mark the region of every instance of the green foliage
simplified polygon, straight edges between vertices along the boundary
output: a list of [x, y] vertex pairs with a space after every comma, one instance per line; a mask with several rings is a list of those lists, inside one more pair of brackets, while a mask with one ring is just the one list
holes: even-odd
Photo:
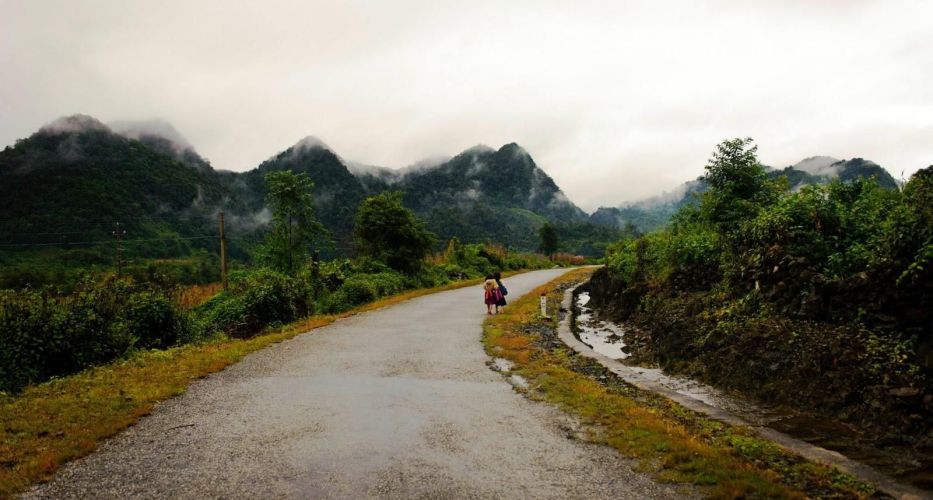
[[355, 230], [357, 238], [357, 244], [360, 254], [384, 263], [393, 269], [406, 273], [416, 273], [422, 266], [423, 260], [435, 243], [435, 235], [426, 229], [423, 221], [416, 216], [413, 212], [402, 205], [402, 194], [398, 192], [385, 192], [366, 199], [360, 206], [357, 214]]
[[743, 259], [750, 262], [768, 262], [773, 265], [784, 258], [804, 258], [818, 271], [836, 279], [863, 271], [881, 256], [881, 246], [886, 221], [902, 198], [901, 193], [880, 188], [873, 182], [863, 180], [848, 184], [837, 181], [824, 186], [807, 186], [797, 193], [788, 194], [764, 210], [739, 231]]
[[636, 238], [625, 238], [608, 247], [606, 260], [609, 279], [601, 282], [613, 311], [649, 331], [654, 353], [670, 370], [688, 365], [717, 383], [737, 386], [768, 399], [814, 406], [880, 423], [897, 421], [905, 433], [928, 432], [916, 415], [929, 415], [930, 407], [903, 401], [891, 401], [890, 388], [913, 387], [933, 394], [929, 373], [933, 368], [933, 251], [933, 166], [916, 173], [901, 191], [887, 188], [871, 179], [839, 180], [781, 192], [776, 184], [765, 179], [747, 139], [721, 143], [709, 164], [708, 189], [699, 206], [683, 206], [667, 228]]
[[312, 290], [309, 282], [289, 276], [267, 268], [251, 270], [238, 271], [230, 274], [230, 288], [202, 305], [195, 310], [201, 330], [206, 334], [221, 333], [236, 337], [247, 337], [258, 333], [267, 325], [287, 323], [313, 313]]
[[607, 263], [613, 274], [626, 283], [646, 282], [671, 284], [675, 290], [708, 290], [725, 277], [724, 287], [736, 298], [756, 290], [778, 310], [801, 317], [838, 323], [856, 321], [871, 327], [882, 327], [893, 335], [922, 334], [922, 338], [930, 338], [929, 312], [921, 312], [932, 294], [929, 286], [933, 216], [931, 212], [931, 168], [916, 173], [902, 191], [887, 189], [870, 179], [805, 186], [797, 192], [780, 193], [764, 176], [748, 138], [720, 143], [708, 165], [708, 188], [699, 207], [686, 205], [675, 215], [669, 228], [635, 239], [624, 239], [607, 250]]
[[768, 180], [766, 173], [757, 158], [757, 147], [750, 138], [737, 138], [724, 141], [718, 145], [707, 165], [704, 179], [709, 186], [709, 190], [703, 194], [701, 205], [705, 219], [719, 227], [722, 234], [731, 235], [744, 222], [754, 217], [762, 206], [771, 202], [777, 197], [777, 186]]
[[677, 224], [670, 230], [668, 238], [661, 251], [664, 268], [662, 272], [673, 285], [679, 289], [687, 290], [692, 289], [708, 289], [720, 279], [721, 237], [709, 224], [695, 223], [690, 225]]
[[543, 254], [550, 255], [556, 252], [559, 247], [559, 238], [555, 229], [550, 223], [544, 223], [539, 230], [540, 243], [539, 247]]
[[272, 229], [260, 251], [260, 260], [275, 269], [292, 274], [305, 265], [319, 240], [327, 234], [327, 229], [315, 218], [312, 198], [313, 182], [303, 173], [296, 174], [290, 171], [273, 171], [265, 175], [267, 202], [272, 211], [273, 219]]
[[357, 274], [348, 278], [329, 299], [329, 312], [342, 312], [363, 304], [375, 301], [380, 298], [398, 293], [406, 289], [406, 277], [395, 272], [388, 271], [372, 274]]
[[920, 287], [924, 283], [933, 283], [933, 223], [933, 165], [915, 173], [904, 187], [903, 196], [905, 201], [904, 205], [895, 209], [882, 237], [882, 246], [893, 266], [900, 270], [897, 281], [899, 287]]
[[188, 316], [160, 291], [125, 280], [108, 279], [101, 282], [85, 282], [71, 295], [57, 296], [47, 291], [24, 290], [0, 292], [0, 390], [15, 391], [27, 384], [70, 373], [120, 357], [133, 348], [163, 348], [191, 339], [193, 334]]

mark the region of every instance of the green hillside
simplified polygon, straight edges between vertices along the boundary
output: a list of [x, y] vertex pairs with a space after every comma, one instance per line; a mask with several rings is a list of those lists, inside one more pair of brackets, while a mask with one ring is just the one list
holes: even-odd
[[[122, 122], [110, 127], [89, 116], [77, 115], [59, 119], [0, 153], [0, 195], [5, 202], [0, 209], [0, 262], [5, 267], [0, 286], [62, 281], [65, 275], [116, 266], [116, 232], [120, 234], [120, 259], [130, 272], [152, 275], [168, 273], [181, 280], [214, 279], [219, 249], [219, 213], [225, 212], [229, 255], [235, 260], [249, 260], [252, 249], [267, 228], [270, 215], [265, 203], [264, 177], [269, 172], [285, 170], [305, 173], [313, 180], [316, 214], [334, 237], [333, 256], [353, 253], [353, 223], [357, 208], [365, 197], [390, 189], [402, 191], [406, 205], [414, 209], [443, 240], [456, 237], [463, 242], [495, 242], [519, 250], [535, 250], [538, 245], [537, 229], [547, 220], [560, 221], [578, 233], [590, 226], [583, 211], [567, 200], [556, 185], [521, 147], [511, 143], [497, 150], [476, 147], [448, 160], [402, 172], [385, 169], [353, 174], [344, 161], [317, 139], [307, 137], [244, 174], [217, 170], [168, 124], [163, 122]], [[580, 247], [569, 237], [565, 251], [578, 252]]]

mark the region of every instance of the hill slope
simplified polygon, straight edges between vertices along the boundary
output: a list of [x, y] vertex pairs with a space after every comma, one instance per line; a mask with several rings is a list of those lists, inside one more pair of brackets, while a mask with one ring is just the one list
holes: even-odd
[[0, 153], [0, 198], [9, 201], [0, 207], [0, 217], [3, 221], [2, 242], [8, 244], [71, 242], [70, 233], [85, 238], [111, 236], [111, 223], [119, 221], [136, 237], [152, 238], [161, 235], [200, 235], [202, 223], [210, 220], [221, 208], [233, 208], [224, 174], [216, 172], [207, 164], [195, 164], [196, 153], [189, 151], [191, 163], [183, 162], [161, 150], [164, 144], [135, 140], [116, 134], [109, 127], [90, 117], [77, 115], [55, 121]]

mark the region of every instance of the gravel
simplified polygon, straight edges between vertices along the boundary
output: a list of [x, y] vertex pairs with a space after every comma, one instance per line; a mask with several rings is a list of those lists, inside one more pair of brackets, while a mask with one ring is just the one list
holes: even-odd
[[[342, 320], [250, 355], [236, 365], [193, 384], [185, 394], [159, 405], [151, 415], [104, 444], [93, 454], [64, 466], [51, 482], [27, 491], [25, 498], [361, 498], [670, 498], [681, 494], [672, 486], [659, 484], [632, 469], [635, 464], [609, 448], [576, 440], [578, 424], [555, 408], [528, 400], [514, 391], [502, 375], [491, 370], [479, 339], [485, 312], [479, 286], [434, 294]], [[517, 297], [562, 274], [564, 270], [546, 270], [508, 278], [511, 297]]]

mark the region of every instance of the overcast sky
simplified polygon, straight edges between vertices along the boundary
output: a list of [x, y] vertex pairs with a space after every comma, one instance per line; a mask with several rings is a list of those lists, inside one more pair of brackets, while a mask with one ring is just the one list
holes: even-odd
[[727, 136], [755, 137], [763, 163], [782, 167], [812, 155], [873, 159], [898, 177], [933, 163], [933, 2], [900, 0], [646, 1], [368, 1], [295, 2], [167, 1], [0, 1], [0, 145], [9, 145], [63, 114], [86, 113], [105, 121], [160, 118], [172, 123], [215, 167], [243, 171], [308, 135], [318, 136], [347, 160], [398, 168], [426, 157], [452, 154], [479, 143], [497, 147], [509, 142], [521, 143], [576, 203], [588, 210], [655, 195], [701, 174], [712, 147]]

